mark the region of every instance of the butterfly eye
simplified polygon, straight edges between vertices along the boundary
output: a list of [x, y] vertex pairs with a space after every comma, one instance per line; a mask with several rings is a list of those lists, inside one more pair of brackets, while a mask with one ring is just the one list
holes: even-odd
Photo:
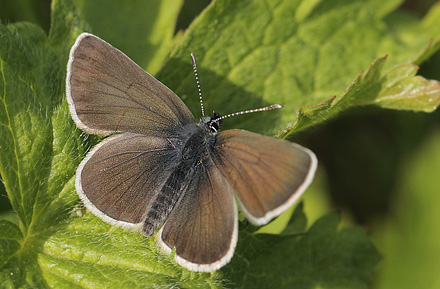
[[210, 123], [209, 128], [211, 132], [212, 133], [216, 134], [217, 133], [220, 126], [219, 122], [214, 121]]
[[218, 113], [214, 112], [213, 111], [213, 115], [212, 115], [210, 120], [208, 124], [209, 129], [211, 133], [216, 134], [217, 134], [219, 129], [220, 129], [221, 125], [221, 117]]

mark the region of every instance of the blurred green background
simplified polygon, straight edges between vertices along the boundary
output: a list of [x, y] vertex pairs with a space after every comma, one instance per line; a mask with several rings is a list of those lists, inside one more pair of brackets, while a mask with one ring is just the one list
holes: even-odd
[[[316, 180], [303, 198], [306, 212], [310, 224], [319, 217], [330, 211], [340, 211], [345, 225], [356, 223], [366, 228], [384, 258], [377, 268], [370, 288], [440, 288], [440, 209], [436, 208], [440, 205], [440, 111], [429, 114], [387, 110], [370, 107], [348, 111], [336, 119], [297, 136], [302, 142], [316, 153], [320, 162], [319, 171]], [[3, 24], [25, 21], [36, 23], [48, 32], [50, 28], [50, 9], [51, 1], [47, 0], [0, 0], [0, 19]], [[201, 1], [192, 0], [185, 2], [177, 22], [176, 31], [184, 30], [210, 1], [205, 0]], [[437, 53], [421, 66], [419, 74], [429, 79], [440, 80], [440, 53]], [[406, 1], [400, 9], [421, 18], [436, 1]], [[11, 208], [4, 187], [0, 184], [0, 213], [2, 217], [11, 217]]]

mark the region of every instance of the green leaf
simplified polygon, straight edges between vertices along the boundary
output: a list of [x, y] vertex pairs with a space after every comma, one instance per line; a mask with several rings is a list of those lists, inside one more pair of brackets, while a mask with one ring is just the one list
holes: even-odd
[[194, 288], [217, 287], [221, 284], [218, 274], [196, 274], [183, 269], [173, 261], [171, 257], [161, 253], [156, 246], [154, 238], [146, 238], [137, 232], [131, 232], [106, 224], [89, 213], [81, 218], [76, 218], [64, 228], [60, 229], [49, 238], [45, 242], [38, 258], [45, 279], [51, 288], [94, 288], [98, 287], [113, 288], [141, 288], [150, 287], [153, 283], [157, 288], [175, 286], [182, 288]]
[[386, 108], [431, 112], [437, 109], [440, 102], [440, 82], [433, 80], [427, 80], [420, 76], [415, 76], [418, 68], [412, 64], [404, 64], [396, 66], [383, 76], [381, 71], [387, 57], [383, 57], [376, 60], [365, 73], [361, 73], [348, 88], [345, 93], [338, 98], [332, 98], [314, 106], [304, 106], [299, 109], [296, 123], [291, 127], [284, 130], [278, 137], [285, 138], [293, 131], [297, 131], [308, 127], [330, 118], [346, 109], [358, 106], [373, 104]]
[[307, 218], [304, 212], [303, 211], [303, 203], [298, 204], [298, 205], [293, 212], [289, 221], [286, 225], [282, 232], [282, 234], [291, 234], [289, 235], [298, 234], [303, 234], [306, 232], [307, 228]]
[[[199, 77], [204, 94], [205, 106], [209, 112], [212, 108], [221, 114], [278, 103], [285, 105], [281, 111], [235, 118], [224, 122], [225, 128], [238, 127], [270, 134], [285, 130], [281, 137], [286, 137], [294, 132], [322, 122], [349, 108], [371, 104], [392, 108], [431, 111], [440, 103], [438, 81], [428, 81], [418, 76], [414, 78], [415, 70], [409, 76], [405, 70], [393, 68], [404, 63], [418, 64], [439, 49], [440, 8], [435, 7], [423, 22], [400, 12], [390, 12], [399, 5], [401, 1], [387, 1], [386, 5], [380, 0], [364, 1], [243, 1], [217, 0], [193, 22], [169, 61], [158, 74], [159, 78], [181, 96], [195, 113], [199, 110], [196, 88], [190, 65], [189, 53], [193, 50], [198, 60]], [[386, 93], [399, 92], [398, 97]], [[420, 104], [412, 105], [412, 99]], [[331, 98], [338, 96], [332, 104]], [[384, 56], [389, 55], [386, 64]]]
[[21, 247], [20, 241], [21, 241], [23, 237], [21, 232], [17, 225], [6, 220], [0, 220], [0, 231], [3, 233], [0, 236], [0, 267], [3, 267], [8, 261]]
[[[31, 225], [33, 217], [41, 208], [35, 205], [40, 199], [47, 197], [47, 179], [50, 173], [50, 168], [52, 153], [52, 142], [53, 138], [51, 122], [46, 120], [52, 116], [53, 110], [63, 99], [60, 90], [62, 79], [58, 76], [63, 74], [61, 67], [57, 66], [57, 59], [46, 46], [46, 38], [40, 29], [32, 25], [22, 24], [14, 27], [0, 26], [0, 31], [2, 42], [0, 53], [0, 60], [2, 80], [0, 84], [0, 89], [3, 93], [0, 110], [1, 133], [2, 137], [0, 145], [2, 152], [0, 169], [9, 198], [15, 211], [18, 215], [24, 229], [28, 230]], [[58, 94], [56, 98], [50, 97]]]
[[335, 215], [330, 215], [320, 218], [304, 235], [290, 234], [279, 235], [261, 234], [253, 235], [245, 230], [241, 230], [240, 237], [241, 241], [237, 249], [236, 257], [232, 260], [232, 264], [224, 269], [230, 277], [233, 284], [240, 284], [235, 288], [366, 288], [371, 272], [380, 258], [377, 251], [363, 231], [355, 228], [338, 230], [339, 218]]
[[386, 76], [382, 84], [382, 89], [380, 95], [373, 101], [378, 105], [385, 108], [402, 109], [406, 109], [418, 111], [432, 112], [437, 109], [440, 102], [440, 82], [432, 80], [427, 80], [419, 76], [414, 76], [418, 69], [413, 65], [407, 64], [394, 67]]
[[[65, 65], [60, 65], [55, 53], [47, 46], [47, 40], [40, 28], [27, 24], [19, 24], [12, 26], [0, 26], [1, 43], [0, 52], [0, 64], [2, 78], [0, 89], [3, 93], [0, 109], [0, 130], [1, 140], [0, 171], [10, 200], [14, 210], [18, 215], [21, 234], [20, 240], [16, 240], [22, 247], [8, 259], [8, 264], [1, 276], [6, 278], [16, 287], [27, 285], [40, 288], [44, 286], [37, 262], [35, 249], [40, 247], [39, 243], [68, 217], [70, 209], [78, 199], [73, 193], [73, 177], [80, 160], [77, 156], [84, 153], [83, 143], [79, 137], [80, 132], [76, 130], [70, 118], [62, 91], [64, 85]], [[70, 187], [66, 186], [70, 182]]]

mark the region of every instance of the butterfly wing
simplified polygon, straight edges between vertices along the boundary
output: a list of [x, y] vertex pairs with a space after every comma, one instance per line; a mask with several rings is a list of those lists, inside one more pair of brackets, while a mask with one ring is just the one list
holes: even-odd
[[67, 70], [66, 87], [67, 97], [71, 114], [78, 127], [92, 134], [108, 134], [112, 132], [130, 132], [156, 136], [169, 135], [175, 132], [180, 127], [188, 123], [194, 123], [194, 117], [179, 97], [175, 95], [172, 91], [141, 68], [120, 51], [98, 37], [84, 32], [77, 39], [71, 50]]
[[162, 186], [172, 169], [169, 164], [175, 162], [177, 156], [177, 152], [170, 141], [162, 138], [127, 133], [117, 135], [106, 139], [93, 148], [79, 166], [77, 170], [76, 188], [80, 197], [88, 209], [108, 223], [125, 227], [141, 227], [146, 214], [147, 204]]
[[311, 151], [296, 144], [242, 130], [233, 129], [221, 132], [217, 136], [217, 142], [212, 153], [215, 164], [230, 184], [238, 197], [242, 209], [248, 220], [257, 225], [262, 225], [267, 223], [273, 218], [282, 213], [298, 199], [312, 181], [317, 165], [316, 157]]
[[159, 245], [169, 254], [174, 247], [176, 251], [175, 259], [177, 263], [191, 270], [210, 272], [218, 269], [227, 263], [232, 258], [237, 240], [238, 228], [238, 218], [236, 204], [230, 185], [211, 161], [205, 166], [199, 166], [200, 170], [188, 185], [188, 189], [181, 197], [162, 228], [158, 234]]

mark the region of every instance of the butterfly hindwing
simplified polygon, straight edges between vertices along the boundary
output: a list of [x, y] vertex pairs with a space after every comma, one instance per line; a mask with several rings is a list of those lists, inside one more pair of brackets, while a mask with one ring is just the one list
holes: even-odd
[[169, 253], [173, 247], [176, 251], [176, 261], [183, 266], [192, 270], [201, 271], [212, 271], [221, 267], [231, 259], [237, 242], [238, 222], [236, 203], [230, 185], [211, 161], [198, 167], [197, 178], [192, 179], [187, 190], [181, 197], [162, 228], [158, 234], [159, 245]]
[[162, 138], [145, 136], [139, 134], [127, 133], [117, 135], [106, 139], [92, 149], [79, 166], [77, 172], [76, 185], [78, 193], [85, 204], [93, 213], [109, 223], [126, 227], [141, 227], [144, 220], [148, 204], [158, 192], [172, 170], [171, 164], [176, 161], [177, 152], [170, 141]]

